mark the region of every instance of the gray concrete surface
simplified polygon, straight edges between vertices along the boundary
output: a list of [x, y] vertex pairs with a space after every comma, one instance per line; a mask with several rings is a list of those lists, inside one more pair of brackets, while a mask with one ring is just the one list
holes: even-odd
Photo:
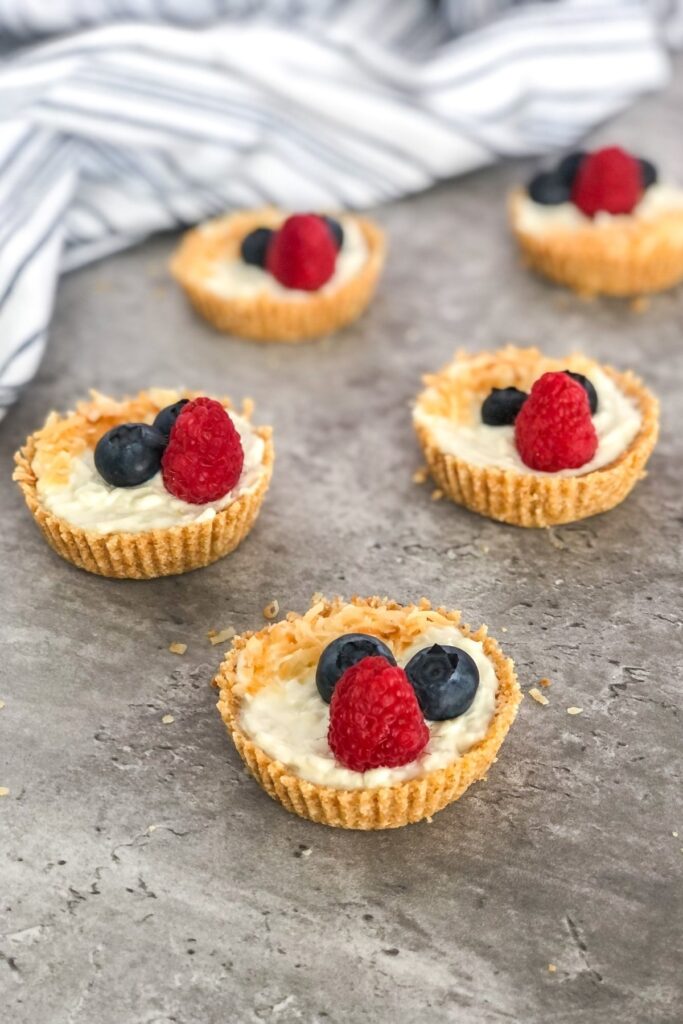
[[[639, 316], [617, 301], [586, 304], [527, 275], [518, 265], [503, 222], [504, 191], [528, 169], [519, 163], [487, 171], [380, 212], [394, 243], [381, 294], [364, 321], [332, 341], [297, 348], [261, 347], [215, 335], [189, 311], [164, 270], [173, 240], [161, 239], [68, 278], [60, 290], [49, 352], [35, 384], [1, 427], [0, 549], [3, 620], [0, 682], [0, 784], [11, 791], [0, 802], [1, 885], [0, 976], [7, 1024], [360, 1024], [366, 1022], [669, 1024], [681, 1019], [680, 931], [683, 824], [680, 808], [680, 622], [682, 290], [658, 298]], [[547, 709], [527, 699], [490, 778], [432, 821], [393, 833], [351, 835], [289, 817], [246, 776], [217, 715], [209, 683], [222, 655], [205, 640], [210, 627], [258, 627], [266, 602], [301, 610], [318, 590], [430, 598], [463, 609], [470, 623], [486, 621], [514, 658], [525, 690], [544, 675], [554, 680]], [[228, 560], [185, 577], [145, 583], [104, 581], [68, 567], [46, 548], [9, 479], [12, 451], [51, 407], [66, 408], [92, 384], [114, 393], [173, 382], [256, 397], [260, 416], [277, 428], [278, 466], [269, 498], [250, 540]], [[500, 526], [430, 497], [410, 480], [420, 461], [406, 408], [423, 372], [438, 366], [460, 345], [473, 351], [510, 340], [562, 353], [576, 347], [642, 374], [663, 399], [663, 434], [648, 477], [622, 506], [607, 515], [548, 534]], [[665, 95], [646, 99], [597, 138], [622, 140], [681, 176], [682, 73]], [[166, 650], [176, 639], [189, 645], [182, 659]]]

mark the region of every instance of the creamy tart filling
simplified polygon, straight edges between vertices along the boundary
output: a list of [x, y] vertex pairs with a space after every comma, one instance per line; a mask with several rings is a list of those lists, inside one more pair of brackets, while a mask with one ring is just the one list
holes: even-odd
[[518, 230], [530, 234], [541, 234], [557, 228], [576, 229], [584, 229], [588, 227], [603, 229], [637, 220], [643, 222], [653, 221], [671, 212], [683, 212], [683, 188], [664, 183], [655, 183], [647, 188], [642, 197], [631, 213], [614, 215], [604, 211], [598, 212], [593, 218], [586, 216], [572, 201], [551, 205], [537, 203], [526, 193], [518, 195], [515, 205], [515, 225]]
[[[495, 668], [480, 642], [464, 636], [456, 625], [426, 624], [422, 632], [412, 635], [408, 646], [399, 638], [383, 637], [399, 664], [404, 667], [416, 652], [435, 643], [458, 647], [470, 654], [478, 667], [480, 680], [473, 703], [465, 713], [454, 719], [429, 723], [430, 739], [424, 753], [414, 761], [397, 768], [378, 768], [365, 772], [357, 772], [346, 768], [337, 762], [327, 742], [330, 708], [321, 698], [316, 687], [315, 674], [316, 664], [304, 655], [300, 670], [267, 680], [264, 685], [254, 688], [251, 684], [257, 671], [250, 646], [257, 641], [253, 637], [237, 655], [236, 672], [241, 692], [240, 709], [240, 727], [266, 754], [282, 763], [299, 777], [317, 784], [342, 789], [357, 789], [390, 786], [451, 764], [485, 736], [494, 714], [498, 684]], [[375, 635], [370, 623], [364, 631]]]
[[[36, 488], [40, 502], [45, 509], [74, 526], [101, 534], [115, 532], [132, 533], [209, 521], [221, 510], [257, 486], [263, 472], [264, 442], [247, 418], [227, 408], [240, 437], [244, 452], [244, 466], [237, 486], [219, 500], [200, 505], [191, 504], [175, 497], [165, 489], [160, 471], [142, 485], [131, 487], [111, 487], [97, 472], [94, 462], [94, 444], [76, 446], [76, 450], [59, 452], [58, 460], [46, 458], [44, 453], [39, 451], [34, 459], [33, 467], [37, 477]], [[163, 392], [163, 404], [169, 404], [181, 397], [179, 392]], [[158, 408], [139, 416], [140, 422], [152, 422]], [[58, 461], [59, 472], [53, 471]]]
[[[214, 261], [204, 279], [204, 283], [215, 293], [225, 298], [253, 298], [261, 294], [294, 301], [303, 301], [311, 296], [331, 293], [359, 273], [368, 259], [368, 247], [360, 227], [354, 218], [345, 217], [338, 219], [344, 230], [344, 240], [338, 254], [333, 275], [321, 288], [314, 292], [288, 288], [279, 283], [273, 275], [260, 267], [244, 262], [238, 255], [234, 258]], [[211, 224], [203, 230], [215, 230]]]
[[[442, 453], [460, 458], [478, 467], [494, 467], [537, 476], [579, 476], [607, 466], [628, 448], [640, 430], [643, 416], [634, 401], [622, 391], [614, 380], [594, 363], [588, 366], [570, 358], [552, 369], [576, 369], [588, 376], [598, 394], [598, 408], [592, 419], [599, 440], [595, 456], [579, 468], [560, 470], [554, 473], [544, 473], [529, 469], [522, 460], [515, 445], [514, 426], [488, 426], [481, 421], [481, 406], [486, 394], [475, 390], [470, 393], [466, 386], [462, 389], [469, 397], [464, 406], [459, 406], [458, 415], [444, 415], [435, 410], [436, 390], [432, 386], [423, 394], [414, 411], [415, 422], [428, 430], [436, 446]], [[461, 379], [465, 385], [471, 371], [471, 363], [453, 363], [448, 372], [449, 386], [457, 393]]]

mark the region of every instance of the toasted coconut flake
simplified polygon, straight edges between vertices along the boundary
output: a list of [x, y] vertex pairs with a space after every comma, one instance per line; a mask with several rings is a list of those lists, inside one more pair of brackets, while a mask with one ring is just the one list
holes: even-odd
[[550, 963], [548, 965], [548, 972], [551, 973], [555, 973], [557, 970], [556, 964]]
[[180, 642], [172, 642], [169, 646], [168, 650], [172, 653], [178, 655], [182, 655], [186, 652], [187, 648], [187, 644]]
[[550, 703], [547, 697], [538, 689], [534, 687], [528, 691], [529, 695], [533, 700], [542, 705], [546, 707]]
[[174, 716], [170, 714], [167, 714], [163, 716], [161, 720], [163, 724], [170, 724], [174, 722], [175, 720]]
[[212, 630], [208, 631], [207, 636], [210, 642], [214, 646], [225, 642], [232, 639], [235, 635], [235, 629], [232, 627], [227, 627], [219, 631]]
[[571, 706], [567, 708], [567, 713], [572, 716], [581, 714], [583, 712], [583, 708], [575, 706]]

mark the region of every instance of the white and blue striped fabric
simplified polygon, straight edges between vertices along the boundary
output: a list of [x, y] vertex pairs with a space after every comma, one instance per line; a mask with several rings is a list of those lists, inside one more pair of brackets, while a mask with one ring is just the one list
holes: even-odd
[[674, 44], [683, 37], [683, 0], [441, 0], [116, 0], [0, 0], [0, 315], [0, 417], [34, 375], [44, 352], [58, 274], [140, 241], [155, 231], [188, 225], [231, 208], [272, 203], [290, 208], [369, 207], [425, 188], [435, 182], [500, 159], [570, 146], [595, 124], [620, 110], [641, 92], [663, 86], [669, 70], [665, 36]]

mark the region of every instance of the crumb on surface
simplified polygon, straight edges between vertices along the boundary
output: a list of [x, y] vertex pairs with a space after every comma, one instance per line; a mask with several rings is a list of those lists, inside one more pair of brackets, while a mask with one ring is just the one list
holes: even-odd
[[678, 838], [679, 834], [678, 831], [672, 831], [672, 833], [671, 833], [674, 838]]
[[5, 706], [5, 702], [2, 700], [0, 700], [0, 709], [3, 709]]
[[550, 973], [554, 973], [557, 971], [557, 967], [554, 963], [549, 963], [548, 966], [548, 972]]
[[271, 620], [275, 619], [279, 612], [279, 602], [275, 599], [272, 601], [263, 608], [263, 615], [266, 620]]
[[437, 488], [432, 491], [431, 498], [432, 501], [437, 501], [441, 500], [444, 496], [444, 492], [439, 488]]
[[187, 644], [180, 642], [172, 642], [169, 646], [168, 650], [172, 653], [178, 655], [182, 655], [186, 652], [187, 648]]
[[539, 680], [539, 685], [542, 687], [549, 687], [552, 685], [552, 681], [548, 678], [544, 677]]
[[174, 722], [175, 720], [174, 716], [170, 714], [165, 714], [162, 718], [161, 720], [163, 724], [170, 724]]
[[8, 787], [1, 786], [0, 789], [0, 797], [4, 797], [9, 795], [10, 791]]
[[217, 645], [225, 642], [231, 639], [237, 634], [233, 627], [227, 627], [219, 631], [217, 631], [212, 629], [207, 632], [207, 637], [212, 645]]
[[571, 706], [567, 708], [567, 713], [570, 715], [577, 715], [583, 713], [583, 708], [575, 706]]
[[550, 703], [547, 697], [537, 688], [533, 687], [528, 691], [529, 695], [533, 700], [542, 705], [546, 707]]
[[413, 482], [418, 485], [421, 485], [425, 483], [428, 477], [428, 469], [426, 466], [422, 466], [415, 471], [412, 478]]
[[551, 546], [558, 550], [566, 550], [567, 546], [565, 542], [557, 533], [554, 527], [545, 527]]

